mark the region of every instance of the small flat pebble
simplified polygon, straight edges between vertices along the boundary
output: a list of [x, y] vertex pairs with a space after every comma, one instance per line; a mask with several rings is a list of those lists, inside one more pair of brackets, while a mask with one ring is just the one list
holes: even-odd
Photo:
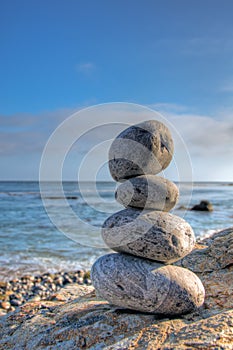
[[152, 210], [141, 211], [137, 209], [129, 208], [118, 212], [109, 217], [104, 223], [102, 227], [102, 237], [107, 246], [116, 251], [130, 254], [162, 262], [170, 263], [179, 260], [190, 252], [194, 246], [195, 242], [195, 237], [192, 228], [186, 221], [179, 217], [169, 213]]
[[172, 182], [168, 180], [158, 176], [152, 175], [142, 175], [137, 177], [132, 178], [119, 185], [116, 191], [115, 196], [116, 200], [125, 207], [132, 207], [149, 209], [153, 209], [163, 211], [170, 211], [176, 204], [178, 200], [179, 195], [179, 191], [176, 185]]
[[92, 268], [91, 275], [92, 281], [98, 296], [119, 307], [132, 309], [144, 312], [172, 315], [177, 315], [193, 311], [203, 304], [205, 291], [200, 279], [192, 272], [186, 269], [180, 267], [169, 265], [165, 265], [124, 254], [118, 254], [114, 253], [103, 256], [96, 261]]
[[109, 151], [109, 170], [114, 180], [118, 181], [122, 181], [126, 179], [140, 175], [151, 174], [155, 175], [167, 167], [172, 159], [173, 153], [173, 142], [171, 134], [167, 127], [161, 122], [154, 120], [150, 120], [129, 127], [120, 133], [113, 142]]

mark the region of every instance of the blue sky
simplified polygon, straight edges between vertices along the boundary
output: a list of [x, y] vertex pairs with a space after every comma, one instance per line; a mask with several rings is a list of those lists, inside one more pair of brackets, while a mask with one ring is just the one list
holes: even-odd
[[[38, 175], [39, 162], [44, 144], [54, 128], [74, 111], [83, 107], [95, 104], [118, 101], [142, 104], [158, 109], [174, 121], [186, 142], [193, 160], [194, 178], [200, 180], [233, 180], [232, 154], [233, 120], [233, 2], [229, 0], [137, 0], [99, 1], [60, 0], [22, 1], [11, 0], [0, 3], [0, 45], [1, 49], [0, 82], [0, 159], [1, 163], [0, 179], [37, 179]], [[210, 130], [212, 134], [208, 147], [210, 151], [209, 158], [196, 150], [204, 136]], [[222, 168], [222, 172], [213, 170], [215, 165]], [[219, 146], [217, 152], [216, 142]]]

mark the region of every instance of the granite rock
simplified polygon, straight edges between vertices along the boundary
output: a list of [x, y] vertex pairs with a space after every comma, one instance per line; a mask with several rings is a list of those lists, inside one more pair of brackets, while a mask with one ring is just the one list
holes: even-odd
[[142, 211], [133, 208], [129, 208], [118, 212], [109, 217], [104, 223], [102, 229], [102, 237], [107, 246], [116, 251], [127, 253], [137, 256], [163, 262], [170, 263], [179, 260], [190, 252], [194, 246], [195, 242], [195, 237], [192, 229], [188, 223], [180, 217], [164, 212], [146, 210]]
[[[207, 272], [221, 271], [222, 270], [233, 267], [233, 228], [229, 228], [221, 231], [218, 231], [206, 238], [197, 242], [194, 249], [191, 254], [188, 255], [176, 263], [177, 266], [182, 266], [186, 268], [190, 269], [196, 273], [203, 274]], [[233, 290], [233, 283], [232, 285], [232, 292]]]
[[146, 312], [172, 315], [176, 315], [194, 311], [194, 309], [201, 306], [204, 301], [204, 288], [198, 277], [189, 270], [170, 265], [165, 265], [125, 254], [119, 254], [112, 253], [103, 256], [96, 261], [91, 270], [91, 278], [94, 286], [99, 296], [113, 304], [121, 307]]
[[157, 315], [140, 313], [111, 306], [108, 302], [96, 297], [93, 287], [74, 284], [64, 287], [59, 292], [66, 301], [48, 301], [28, 302], [7, 315], [0, 317], [0, 350], [36, 349], [40, 350], [44, 349], [57, 350], [65, 349], [74, 350], [84, 349], [115, 350], [125, 349], [146, 350], [159, 349], [164, 350], [211, 349], [232, 350], [233, 328], [233, 228], [218, 233], [200, 242], [190, 254], [177, 263], [187, 267], [196, 273], [201, 279], [206, 291], [205, 303], [195, 312], [177, 317], [161, 317]]
[[154, 120], [150, 120], [131, 126], [120, 133], [113, 142], [109, 151], [109, 170], [114, 180], [119, 181], [123, 181], [126, 179], [140, 175], [149, 174], [157, 174], [168, 166], [172, 158], [174, 149], [172, 137], [169, 130], [163, 123]]
[[138, 208], [151, 209], [163, 211], [170, 211], [176, 204], [178, 200], [179, 195], [179, 191], [176, 185], [172, 182], [164, 178], [158, 176], [152, 175], [143, 175], [136, 177], [132, 178], [119, 185], [116, 191], [115, 196], [116, 200], [121, 204], [126, 207], [133, 207]]

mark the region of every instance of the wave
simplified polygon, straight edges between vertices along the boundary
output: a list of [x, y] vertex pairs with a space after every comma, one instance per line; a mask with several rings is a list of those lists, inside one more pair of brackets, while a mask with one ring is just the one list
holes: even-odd
[[23, 256], [22, 254], [14, 256], [5, 256], [5, 258], [1, 257], [1, 261], [0, 262], [1, 266], [0, 275], [0, 281], [9, 281], [16, 278], [29, 274], [34, 275], [39, 275], [45, 273], [54, 273], [64, 271], [90, 270], [90, 269], [94, 262], [101, 254], [95, 254], [95, 253], [91, 256], [83, 257], [79, 260], [66, 260], [61, 257], [43, 257]]
[[40, 192], [18, 192], [4, 191], [0, 191], [0, 195], [3, 194], [3, 195], [12, 196], [16, 196], [20, 197], [29, 195], [32, 196], [39, 196], [40, 194]]

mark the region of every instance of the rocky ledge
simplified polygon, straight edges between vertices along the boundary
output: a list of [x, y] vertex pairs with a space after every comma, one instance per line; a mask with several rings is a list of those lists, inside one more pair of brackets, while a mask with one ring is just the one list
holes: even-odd
[[107, 349], [152, 349], [170, 350], [177, 349], [232, 349], [233, 337], [233, 227], [215, 234], [199, 242], [191, 253], [175, 264], [189, 269], [198, 275], [204, 285], [206, 292], [206, 297], [204, 305], [194, 313], [184, 315], [180, 317], [164, 318], [160, 316], [130, 311], [111, 306], [105, 301], [96, 298], [94, 288], [90, 286], [71, 284], [61, 289], [58, 296], [49, 301], [38, 301], [28, 302], [7, 315], [0, 318], [0, 348], [5, 350], [32, 349]]

